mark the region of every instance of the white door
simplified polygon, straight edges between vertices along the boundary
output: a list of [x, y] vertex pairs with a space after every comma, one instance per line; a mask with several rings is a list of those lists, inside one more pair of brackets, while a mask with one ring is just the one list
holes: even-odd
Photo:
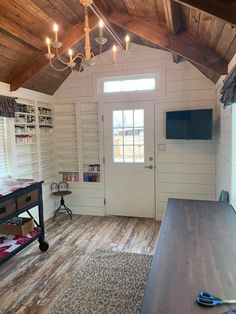
[[155, 171], [154, 167], [155, 163], [154, 158], [154, 103], [150, 101], [145, 102], [122, 103], [114, 103], [104, 104], [103, 108], [104, 118], [104, 144], [105, 166], [105, 185], [106, 213], [109, 215], [116, 215], [155, 218], [155, 200], [154, 183]]

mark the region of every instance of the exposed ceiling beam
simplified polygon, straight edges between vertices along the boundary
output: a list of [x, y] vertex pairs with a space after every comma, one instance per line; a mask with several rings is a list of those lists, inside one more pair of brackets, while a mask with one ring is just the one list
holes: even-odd
[[236, 26], [236, 4], [235, 0], [204, 0], [175, 0], [175, 1], [185, 5], [188, 6], [192, 7], [199, 10], [214, 16], [234, 26]]
[[180, 55], [173, 53], [172, 54], [173, 62], [177, 64], [179, 63], [182, 57]]
[[[27, 81], [34, 76], [34, 75], [47, 66], [48, 66], [49, 62], [46, 58], [44, 54], [40, 53], [38, 53], [34, 61], [23, 73], [19, 74], [14, 78], [10, 84], [10, 90], [13, 91], [17, 90], [20, 87]], [[81, 40], [84, 36], [84, 22], [80, 23], [73, 27], [63, 35], [60, 39], [61, 40], [63, 44], [59, 51], [60, 55], [61, 55], [67, 51]], [[98, 20], [96, 16], [91, 16], [89, 19], [89, 23], [91, 31], [93, 29], [97, 26]], [[45, 48], [45, 54], [46, 52], [46, 46]], [[32, 61], [34, 60], [29, 60]]]
[[[176, 35], [180, 30], [182, 28], [181, 13], [181, 8], [180, 4], [171, 0], [163, 0], [163, 3], [166, 20], [167, 27], [170, 32], [172, 35]], [[174, 53], [172, 53], [173, 61], [173, 62], [178, 64], [181, 58], [182, 57]]]
[[152, 19], [148, 18], [141, 18], [119, 13], [114, 13], [108, 17], [109, 21], [127, 30], [136, 34], [141, 37], [170, 51], [182, 56], [187, 59], [196, 63], [207, 67], [217, 73], [222, 74], [227, 74], [227, 63], [221, 60], [221, 58], [215, 54], [215, 52], [207, 47], [199, 43], [193, 36], [186, 32], [183, 32], [175, 36], [171, 35], [168, 31], [158, 26], [156, 22]]
[[171, 0], [163, 0], [164, 10], [166, 19], [167, 27], [171, 33], [171, 34], [176, 35], [181, 28], [182, 28], [181, 15], [181, 7], [178, 3]]

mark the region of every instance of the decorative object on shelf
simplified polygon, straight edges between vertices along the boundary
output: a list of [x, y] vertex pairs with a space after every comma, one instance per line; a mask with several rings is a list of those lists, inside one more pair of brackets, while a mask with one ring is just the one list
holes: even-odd
[[[79, 58], [81, 61], [79, 71], [86, 66], [90, 66], [95, 64], [94, 58], [95, 54], [91, 51], [90, 34], [89, 20], [88, 11], [88, 7], [92, 8], [91, 9], [99, 19], [99, 37], [95, 38], [96, 43], [100, 46], [100, 54], [102, 53], [102, 49], [103, 45], [107, 42], [107, 38], [103, 37], [103, 31], [104, 25], [106, 28], [120, 47], [127, 52], [128, 50], [130, 39], [129, 34], [125, 38], [125, 47], [123, 44], [115, 33], [112, 28], [107, 21], [105, 23], [104, 20], [105, 20], [103, 16], [92, 0], [80, 0], [80, 2], [84, 7], [84, 16], [85, 48], [85, 53], [78, 52], [74, 57], [72, 49], [68, 49], [69, 61], [65, 61], [60, 57], [59, 50], [63, 43], [59, 41], [58, 36], [59, 27], [55, 22], [53, 29], [55, 36], [54, 41], [51, 41], [49, 37], [46, 38], [46, 42], [48, 51], [45, 55], [49, 61], [52, 68], [57, 71], [63, 71], [69, 68], [73, 70], [76, 65], [75, 60]], [[117, 48], [115, 44], [113, 47], [113, 55], [112, 62], [115, 63], [117, 62]], [[61, 62], [62, 66], [61, 68], [56, 68], [52, 61], [55, 57]], [[55, 55], [51, 49], [51, 45], [55, 50]]]
[[84, 182], [100, 182], [99, 176], [100, 178], [99, 174], [87, 172], [84, 172], [84, 176], [83, 178]]
[[60, 180], [65, 181], [75, 182], [79, 182], [79, 172], [59, 172], [59, 174]]
[[48, 108], [42, 107], [38, 107], [39, 114], [45, 116], [43, 115], [50, 116], [52, 115], [52, 110]]
[[21, 104], [23, 103], [17, 103], [17, 112], [25, 113], [30, 114], [35, 114], [35, 107], [31, 105]]
[[67, 182], [66, 182], [63, 181], [58, 184], [56, 183], [52, 183], [51, 185], [51, 189], [52, 195], [61, 197], [60, 202], [60, 206], [56, 209], [54, 213], [53, 220], [54, 221], [57, 214], [61, 211], [65, 211], [69, 214], [71, 219], [72, 219], [72, 211], [65, 205], [64, 196], [69, 195], [72, 193], [72, 192], [68, 190], [69, 188], [69, 186]]
[[17, 110], [17, 104], [15, 98], [11, 97], [4, 96], [0, 96], [0, 116], [5, 117], [13, 118], [15, 117], [15, 113]]

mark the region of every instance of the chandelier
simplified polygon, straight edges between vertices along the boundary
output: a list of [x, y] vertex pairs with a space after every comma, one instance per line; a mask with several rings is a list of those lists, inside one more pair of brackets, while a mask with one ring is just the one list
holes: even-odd
[[[62, 46], [62, 42], [58, 41], [58, 32], [59, 28], [56, 22], [53, 26], [53, 30], [55, 35], [54, 41], [51, 41], [49, 37], [46, 38], [46, 42], [48, 51], [45, 55], [49, 61], [52, 68], [57, 71], [63, 71], [69, 68], [72, 71], [76, 65], [75, 59], [81, 59], [79, 71], [86, 66], [90, 66], [95, 64], [94, 54], [91, 50], [90, 35], [89, 19], [88, 12], [88, 7], [90, 7], [95, 14], [99, 19], [99, 37], [95, 38], [96, 43], [100, 46], [100, 55], [102, 52], [102, 46], [108, 41], [103, 35], [103, 29], [105, 24], [107, 29], [118, 44], [126, 51], [128, 51], [129, 42], [130, 40], [129, 35], [126, 35], [125, 40], [125, 49], [119, 39], [114, 33], [109, 25], [104, 23], [102, 15], [98, 9], [96, 10], [93, 5], [93, 0], [79, 0], [84, 7], [84, 28], [85, 40], [84, 53], [79, 52], [73, 56], [73, 52], [71, 48], [68, 51], [69, 59], [68, 61], [64, 60], [60, 57], [59, 50]], [[114, 44], [112, 49], [113, 53], [112, 62], [115, 63], [117, 62], [117, 46]], [[61, 64], [60, 68], [56, 67], [53, 63], [55, 59], [59, 60]], [[52, 53], [51, 47], [53, 47], [56, 53]]]

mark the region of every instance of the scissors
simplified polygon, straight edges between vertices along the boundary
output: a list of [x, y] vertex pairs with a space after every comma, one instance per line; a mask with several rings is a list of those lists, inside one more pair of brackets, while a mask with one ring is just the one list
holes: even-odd
[[199, 296], [196, 300], [200, 305], [212, 307], [215, 306], [217, 306], [225, 304], [236, 304], [236, 300], [224, 300], [211, 294], [206, 291], [200, 291]]

